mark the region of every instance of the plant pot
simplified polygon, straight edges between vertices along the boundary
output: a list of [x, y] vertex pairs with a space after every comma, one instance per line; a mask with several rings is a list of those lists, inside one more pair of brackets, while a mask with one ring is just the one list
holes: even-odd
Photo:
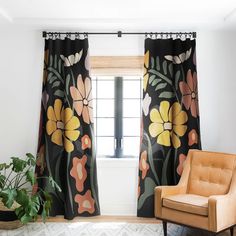
[[0, 199], [0, 229], [7, 229], [5, 230], [14, 229], [24, 226], [23, 225], [17, 217], [14, 211], [18, 206], [17, 202], [16, 204], [15, 202], [12, 207], [9, 209], [6, 207], [4, 205]]

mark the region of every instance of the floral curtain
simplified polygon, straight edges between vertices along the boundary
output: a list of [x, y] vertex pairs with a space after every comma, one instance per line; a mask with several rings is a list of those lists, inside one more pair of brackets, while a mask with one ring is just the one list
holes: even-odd
[[[92, 216], [100, 214], [98, 196], [96, 165], [95, 155], [92, 95], [91, 79], [89, 75], [88, 44], [88, 39], [77, 39], [73, 40], [66, 38], [62, 40], [58, 39], [45, 39], [45, 45], [44, 64], [43, 85], [40, 123], [36, 175], [41, 177], [36, 190], [45, 189], [50, 192], [53, 199], [52, 209], [50, 213], [52, 216], [57, 215], [63, 215], [67, 219], [71, 219], [76, 216]], [[62, 189], [61, 193], [51, 188], [47, 181], [43, 176], [52, 176]]]
[[189, 149], [201, 149], [199, 118], [196, 61], [195, 40], [188, 38], [184, 40], [178, 39], [151, 39], [149, 38], [145, 40], [144, 82], [143, 87], [143, 110], [141, 130], [141, 143], [139, 163], [138, 209], [138, 216], [147, 217], [154, 217], [154, 188], [159, 185], [173, 185], [178, 183], [183, 168], [183, 164]]

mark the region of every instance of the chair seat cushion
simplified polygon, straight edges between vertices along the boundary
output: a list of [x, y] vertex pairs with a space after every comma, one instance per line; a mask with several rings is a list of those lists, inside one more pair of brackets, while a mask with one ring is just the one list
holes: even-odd
[[168, 208], [176, 210], [190, 213], [204, 216], [208, 216], [208, 197], [198, 196], [200, 195], [188, 194], [181, 194], [177, 195], [167, 196], [163, 198], [163, 206]]

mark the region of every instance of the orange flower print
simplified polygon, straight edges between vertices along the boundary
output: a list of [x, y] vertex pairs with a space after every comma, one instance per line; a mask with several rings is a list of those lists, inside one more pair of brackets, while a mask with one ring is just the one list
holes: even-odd
[[179, 84], [180, 90], [182, 94], [183, 98], [183, 103], [186, 109], [189, 110], [190, 108], [192, 116], [196, 118], [199, 114], [198, 102], [198, 98], [197, 79], [197, 74], [195, 71], [192, 76], [191, 70], [188, 70], [187, 75], [187, 83], [182, 81]]
[[89, 124], [92, 122], [93, 124], [93, 112], [92, 95], [91, 79], [87, 77], [85, 78], [84, 83], [81, 75], [79, 75], [77, 79], [77, 88], [73, 86], [71, 87], [70, 88], [70, 92], [73, 99], [73, 106], [79, 116], [82, 114], [83, 119], [85, 123]]
[[81, 140], [82, 144], [82, 150], [84, 150], [88, 148], [91, 148], [91, 140], [88, 135], [84, 135]]
[[188, 137], [188, 145], [191, 146], [194, 144], [197, 144], [198, 142], [198, 135], [195, 129], [193, 129], [189, 132]]
[[42, 145], [39, 150], [37, 157], [36, 164], [39, 168], [40, 166], [40, 174], [43, 174], [43, 172], [46, 166], [45, 157], [45, 147], [46, 146]]
[[146, 175], [149, 168], [149, 164], [147, 162], [147, 152], [146, 150], [141, 153], [141, 157], [139, 163], [139, 169], [142, 173], [142, 179], [144, 179]]
[[76, 194], [75, 198], [75, 202], [77, 202], [79, 206], [78, 208], [78, 212], [79, 214], [87, 211], [88, 212], [91, 214], [95, 211], [95, 206], [94, 208], [95, 202], [91, 195], [91, 191], [89, 189], [85, 194], [85, 195]]
[[75, 179], [76, 183], [76, 189], [80, 192], [82, 192], [84, 189], [84, 183], [87, 177], [87, 173], [86, 170], [85, 165], [87, 161], [87, 157], [85, 154], [81, 159], [77, 157], [74, 157], [72, 163], [73, 166], [70, 172], [70, 175]]
[[182, 174], [183, 170], [183, 164], [186, 159], [187, 156], [183, 154], [180, 154], [179, 157], [179, 164], [177, 168], [177, 172], [180, 176]]

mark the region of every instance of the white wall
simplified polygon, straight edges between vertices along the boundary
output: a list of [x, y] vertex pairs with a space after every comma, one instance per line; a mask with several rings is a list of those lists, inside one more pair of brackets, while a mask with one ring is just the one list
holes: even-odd
[[[36, 152], [38, 129], [41, 93], [41, 85], [43, 54], [44, 43], [40, 31], [9, 28], [11, 29], [1, 29], [0, 46], [0, 99], [1, 103], [0, 114], [0, 162], [7, 161], [10, 156], [17, 155], [22, 155], [28, 152]], [[236, 153], [235, 135], [236, 131], [236, 111], [235, 107], [236, 99], [236, 78], [235, 74], [236, 62], [235, 58], [236, 52], [236, 33], [230, 32], [199, 32], [197, 39], [197, 56], [199, 83], [199, 88], [201, 123], [202, 143], [203, 149]], [[138, 160], [108, 160], [100, 159], [98, 162], [98, 175], [100, 199], [102, 214], [121, 215], [136, 215], [136, 210], [137, 177], [138, 169]], [[104, 36], [96, 36], [90, 37], [90, 55], [143, 55], [144, 46], [143, 37], [131, 36], [125, 36], [121, 38]]]
[[197, 47], [197, 61], [199, 81], [199, 90], [201, 125], [202, 143], [203, 149], [226, 152], [236, 153], [236, 142], [235, 138], [236, 130], [236, 75], [235, 71], [236, 69], [236, 32], [211, 32], [209, 33], [203, 32], [198, 34]]

